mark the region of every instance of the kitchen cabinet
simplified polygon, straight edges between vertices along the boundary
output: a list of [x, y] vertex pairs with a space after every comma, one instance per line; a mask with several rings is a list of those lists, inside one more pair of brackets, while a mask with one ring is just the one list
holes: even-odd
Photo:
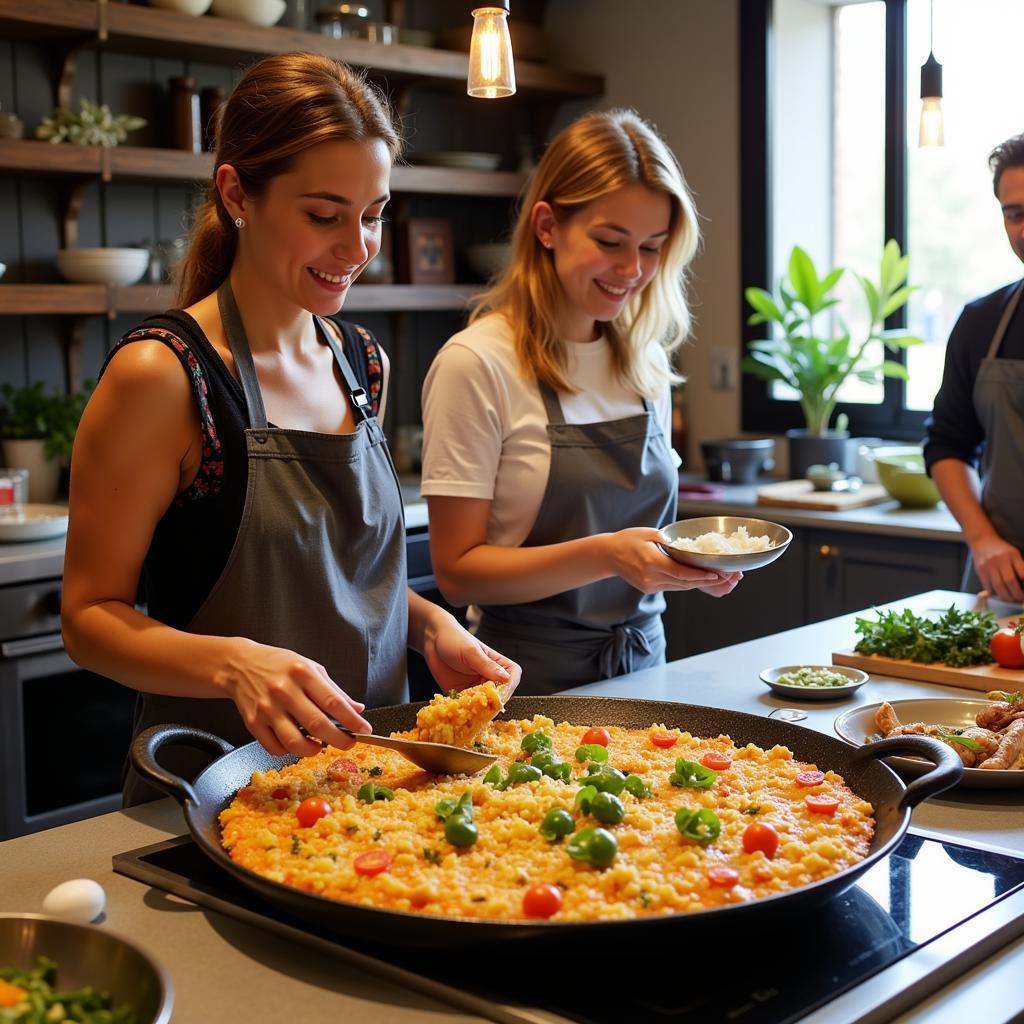
[[666, 595], [667, 607], [664, 617], [668, 661], [764, 636], [934, 589], [959, 590], [967, 549], [958, 541], [941, 541], [812, 528], [796, 529], [789, 550], [771, 565], [747, 574], [737, 589], [725, 598], [714, 599], [698, 592], [677, 592]]

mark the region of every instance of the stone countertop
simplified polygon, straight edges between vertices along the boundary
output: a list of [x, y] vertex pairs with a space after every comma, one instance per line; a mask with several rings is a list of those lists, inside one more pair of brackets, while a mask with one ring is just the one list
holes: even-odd
[[[59, 882], [74, 877], [92, 877], [105, 887], [108, 898], [104, 925], [130, 936], [159, 958], [172, 975], [176, 991], [174, 1021], [182, 1023], [243, 1019], [253, 1024], [272, 1024], [294, 1018], [298, 1006], [305, 1020], [372, 1020], [377, 1024], [479, 1024], [482, 1018], [353, 967], [316, 950], [289, 944], [274, 936], [112, 872], [111, 855], [181, 834], [185, 829], [180, 810], [171, 800], [163, 800], [127, 811], [116, 812], [0, 844], [6, 884], [0, 888], [0, 911], [37, 912], [46, 893]], [[831, 650], [851, 643], [853, 614], [592, 685], [573, 692], [710, 704], [763, 715], [795, 703], [780, 700], [757, 679], [761, 668], [798, 661], [828, 663]], [[916, 1007], [895, 1018], [901, 1024], [961, 1024], [966, 1012], [982, 1013], [989, 1024], [1019, 1020], [1019, 977], [1024, 968], [1024, 941], [1018, 938]], [[914, 810], [912, 827], [918, 831], [1018, 853], [1024, 852], [1024, 831], [1020, 827], [1021, 790], [956, 790], [928, 801]], [[806, 727], [830, 734], [836, 714], [857, 704], [911, 696], [976, 697], [975, 692], [877, 677], [844, 702], [802, 702]], [[919, 610], [972, 602], [973, 596], [936, 590], [896, 604]], [[829, 1024], [857, 1018], [834, 1014], [828, 1005], [807, 1020]], [[551, 1022], [559, 1019], [543, 1013], [531, 1019]]]
[[[680, 518], [717, 515], [754, 516], [790, 526], [820, 528], [963, 543], [963, 538], [959, 525], [943, 503], [931, 509], [905, 509], [895, 500], [845, 511], [812, 510], [759, 505], [757, 501], [757, 488], [780, 481], [770, 478], [763, 478], [753, 484], [711, 484], [722, 491], [716, 497], [698, 499], [686, 494], [680, 494], [678, 508]], [[698, 474], [684, 474], [679, 475], [682, 483], [706, 482], [706, 478]]]

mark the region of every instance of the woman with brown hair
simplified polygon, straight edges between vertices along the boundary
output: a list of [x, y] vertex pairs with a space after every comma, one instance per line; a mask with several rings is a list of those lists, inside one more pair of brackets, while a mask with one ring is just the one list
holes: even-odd
[[630, 110], [586, 114], [553, 139], [533, 175], [514, 228], [510, 264], [476, 305], [469, 327], [443, 346], [425, 380], [423, 494], [429, 499], [431, 559], [443, 593], [451, 603], [473, 605], [477, 639], [501, 645], [524, 669], [520, 693], [548, 693], [664, 662], [663, 591], [699, 589], [715, 597], [730, 593], [742, 574], [711, 572], [679, 565], [658, 548], [659, 529], [675, 519], [679, 464], [669, 444], [671, 370], [667, 355], [685, 339], [691, 322], [685, 295], [685, 271], [699, 244], [696, 213], [677, 161], [655, 130]]
[[[255, 737], [271, 754], [313, 755], [324, 741], [343, 749], [353, 741], [336, 726], [370, 732], [361, 710], [407, 699], [406, 645], [422, 651], [441, 689], [461, 688], [486, 678], [508, 681], [519, 669], [475, 640], [446, 612], [407, 590], [401, 496], [379, 420], [386, 400], [388, 361], [367, 330], [334, 318], [358, 274], [377, 253], [391, 167], [402, 146], [383, 101], [363, 79], [331, 58], [299, 53], [267, 58], [247, 70], [223, 110], [213, 180], [180, 272], [179, 309], [148, 320], [115, 347], [83, 417], [74, 448], [62, 619], [67, 650], [78, 663], [140, 691], [135, 729], [170, 721], [206, 728], [237, 744]], [[168, 750], [166, 766], [185, 774], [202, 765], [196, 751]], [[125, 804], [159, 795], [128, 770]], [[148, 612], [134, 607], [143, 571]]]

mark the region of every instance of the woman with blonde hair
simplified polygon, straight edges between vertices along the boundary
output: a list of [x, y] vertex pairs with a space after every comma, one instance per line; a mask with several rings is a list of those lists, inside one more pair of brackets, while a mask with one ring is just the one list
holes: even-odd
[[519, 693], [548, 693], [664, 662], [663, 591], [697, 589], [718, 597], [732, 591], [741, 576], [679, 566], [658, 547], [660, 528], [675, 519], [679, 460], [670, 447], [670, 383], [678, 380], [667, 358], [690, 331], [684, 273], [700, 242], [696, 213], [678, 163], [656, 131], [631, 110], [588, 113], [560, 133], [548, 147], [527, 188], [512, 236], [510, 264], [475, 306], [468, 327], [445, 343], [428, 373], [423, 389], [424, 453], [422, 492], [429, 503], [431, 557], [441, 590], [453, 605], [471, 605], [477, 639], [498, 644], [524, 668]]
[[[165, 721], [197, 726], [237, 744], [256, 738], [273, 755], [318, 753], [322, 741], [344, 749], [354, 741], [338, 728], [369, 733], [364, 707], [407, 700], [406, 645], [422, 652], [443, 691], [488, 679], [516, 678], [518, 668], [480, 644], [447, 612], [407, 590], [403, 515], [399, 488], [380, 423], [387, 391], [388, 361], [367, 330], [334, 318], [359, 274], [378, 251], [391, 169], [402, 145], [382, 97], [351, 69], [327, 57], [295, 52], [262, 60], [247, 70], [226, 105], [219, 131], [214, 175], [181, 270], [178, 307], [130, 332], [111, 353], [80, 425], [74, 450], [62, 617], [66, 648], [77, 663], [140, 691], [134, 731]], [[177, 747], [161, 753], [164, 767], [189, 776], [204, 763], [197, 751]], [[129, 769], [123, 794], [126, 805], [159, 796]], [[135, 608], [141, 574], [145, 573], [147, 612]]]

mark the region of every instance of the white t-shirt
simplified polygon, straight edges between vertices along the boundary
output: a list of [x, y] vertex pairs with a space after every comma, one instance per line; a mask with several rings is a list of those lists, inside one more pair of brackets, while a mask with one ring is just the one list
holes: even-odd
[[[425, 379], [422, 396], [424, 435], [421, 491], [422, 495], [491, 499], [486, 543], [504, 546], [519, 546], [527, 537], [536, 519], [548, 480], [551, 454], [544, 405], [536, 379], [525, 379], [519, 368], [512, 332], [503, 316], [491, 313], [451, 338], [439, 351]], [[569, 343], [568, 375], [580, 390], [574, 395], [559, 395], [566, 423], [577, 424], [616, 420], [643, 411], [642, 398], [622, 385], [613, 369], [610, 346], [603, 338], [589, 343]], [[669, 440], [671, 436], [671, 400], [668, 385], [655, 404], [655, 418]], [[667, 368], [667, 357], [660, 345], [650, 345], [651, 358]], [[682, 460], [672, 451], [677, 467]]]

